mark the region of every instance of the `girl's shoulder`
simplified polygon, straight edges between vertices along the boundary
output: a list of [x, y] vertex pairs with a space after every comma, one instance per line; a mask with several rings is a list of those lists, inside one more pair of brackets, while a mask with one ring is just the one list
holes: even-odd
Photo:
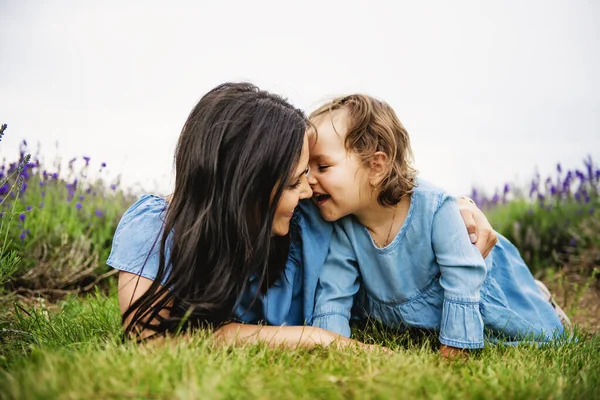
[[164, 222], [164, 215], [168, 204], [165, 198], [146, 194], [141, 196], [139, 200], [132, 204], [123, 215], [113, 237], [111, 252], [106, 263], [116, 269], [143, 276], [149, 279], [155, 279], [158, 263], [158, 252], [160, 245], [160, 238]]
[[411, 198], [411, 202], [416, 202], [418, 205], [421, 212], [426, 211], [434, 212], [438, 209], [445, 199], [451, 197], [445, 189], [419, 177], [417, 177], [415, 186]]

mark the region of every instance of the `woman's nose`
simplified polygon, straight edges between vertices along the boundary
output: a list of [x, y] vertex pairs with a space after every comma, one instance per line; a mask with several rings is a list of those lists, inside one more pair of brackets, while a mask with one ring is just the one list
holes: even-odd
[[309, 198], [312, 197], [313, 192], [308, 181], [309, 180], [303, 180], [301, 189], [300, 198], [303, 199]]

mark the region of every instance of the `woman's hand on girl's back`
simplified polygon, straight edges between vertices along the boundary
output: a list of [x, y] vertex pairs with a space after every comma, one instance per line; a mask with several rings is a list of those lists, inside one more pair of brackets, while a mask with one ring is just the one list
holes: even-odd
[[488, 256], [498, 240], [498, 236], [492, 227], [484, 213], [478, 208], [474, 201], [467, 197], [462, 197], [457, 200], [462, 217], [465, 222], [471, 241], [480, 251], [484, 258]]

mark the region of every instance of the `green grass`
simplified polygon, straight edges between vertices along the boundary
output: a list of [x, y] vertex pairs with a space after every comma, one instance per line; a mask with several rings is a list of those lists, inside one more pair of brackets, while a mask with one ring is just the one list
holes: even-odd
[[364, 340], [385, 345], [395, 351], [390, 355], [378, 351], [367, 353], [353, 349], [340, 350], [318, 349], [312, 351], [272, 349], [265, 346], [221, 347], [214, 344], [207, 334], [197, 333], [190, 339], [175, 338], [160, 347], [122, 343], [116, 297], [98, 294], [87, 299], [72, 298], [62, 303], [58, 310], [50, 311], [42, 307], [18, 308], [4, 324], [1, 345], [0, 399], [19, 399], [158, 398], [178, 399], [195, 398], [405, 398], [476, 399], [539, 398], [572, 399], [598, 398], [600, 394], [600, 335], [577, 334], [578, 340], [561, 345], [541, 347], [527, 346], [516, 347], [490, 346], [465, 361], [448, 361], [440, 358], [435, 350], [437, 345], [431, 337], [412, 338], [406, 334], [398, 335], [372, 327], [356, 333]]

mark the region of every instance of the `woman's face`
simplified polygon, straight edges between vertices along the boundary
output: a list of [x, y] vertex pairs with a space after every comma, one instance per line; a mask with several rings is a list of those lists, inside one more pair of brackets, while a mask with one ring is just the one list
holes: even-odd
[[287, 183], [287, 186], [284, 191], [277, 206], [273, 222], [272, 235], [277, 236], [285, 236], [289, 231], [290, 221], [293, 215], [295, 209], [300, 199], [310, 198], [313, 194], [307, 180], [309, 153], [308, 138], [305, 136], [301, 155], [296, 169], [291, 176], [291, 181]]

